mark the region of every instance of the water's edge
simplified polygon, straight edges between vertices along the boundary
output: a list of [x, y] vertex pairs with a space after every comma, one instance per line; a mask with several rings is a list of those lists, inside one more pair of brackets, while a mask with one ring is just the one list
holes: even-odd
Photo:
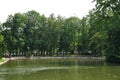
[[24, 57], [13, 57], [9, 58], [2, 58], [3, 60], [4, 61], [0, 62], [0, 65], [2, 65], [8, 62], [8, 61], [20, 59], [27, 59]]
[[32, 57], [28, 58], [24, 57], [13, 57], [9, 58], [3, 58], [3, 61], [1, 63], [0, 61], [0, 65], [2, 65], [8, 62], [9, 61], [20, 59], [66, 59], [66, 58], [68, 59], [72, 58], [73, 59], [77, 59], [75, 58], [81, 59], [88, 60], [86, 59], [91, 60], [100, 60], [105, 61], [105, 58], [103, 57]]

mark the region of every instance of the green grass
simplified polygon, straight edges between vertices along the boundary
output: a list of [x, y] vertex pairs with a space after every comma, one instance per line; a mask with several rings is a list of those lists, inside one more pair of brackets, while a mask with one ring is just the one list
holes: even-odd
[[0, 62], [3, 62], [5, 60], [1, 59], [0, 58]]

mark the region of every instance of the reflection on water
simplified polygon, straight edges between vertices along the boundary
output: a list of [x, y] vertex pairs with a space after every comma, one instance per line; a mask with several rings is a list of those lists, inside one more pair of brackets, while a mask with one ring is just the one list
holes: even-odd
[[35, 72], [45, 70], [51, 70], [56, 69], [54, 70], [61, 69], [68, 69], [68, 67], [31, 67], [31, 68], [23, 66], [17, 66], [17, 67], [13, 69], [7, 68], [0, 69], [0, 74], [4, 75], [2, 74], [6, 75], [4, 74], [22, 74]]
[[103, 62], [105, 61], [94, 60], [88, 61], [90, 60], [71, 59], [36, 59], [34, 60], [19, 60], [11, 61], [1, 66], [0, 67], [0, 80], [120, 80], [120, 65], [111, 64], [109, 65], [105, 63]]

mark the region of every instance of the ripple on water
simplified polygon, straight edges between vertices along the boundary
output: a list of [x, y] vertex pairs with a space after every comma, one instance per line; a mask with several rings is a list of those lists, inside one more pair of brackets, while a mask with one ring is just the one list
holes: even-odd
[[[14, 68], [6, 68], [0, 69], [0, 74], [12, 74], [10, 75], [15, 74], [28, 74], [34, 72], [46, 70], [50, 70], [57, 69], [55, 70], [64, 69], [73, 69], [78, 67], [71, 67], [73, 68], [67, 67], [28, 67], [22, 66], [18, 66]], [[90, 66], [92, 67], [89, 67], [81, 66], [80, 69], [92, 69], [95, 67]]]
[[[46, 70], [59, 69], [68, 69], [68, 67], [28, 67], [20, 66], [18, 67], [10, 69], [12, 68], [6, 68], [0, 69], [0, 74], [22, 74], [20, 73], [24, 74], [25, 72], [25, 74], [33, 72], [41, 71]], [[1, 79], [0, 78], [0, 80], [1, 80]]]

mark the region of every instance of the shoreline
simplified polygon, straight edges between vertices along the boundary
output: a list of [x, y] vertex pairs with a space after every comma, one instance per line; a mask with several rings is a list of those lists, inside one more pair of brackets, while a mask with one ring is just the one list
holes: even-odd
[[6, 63], [11, 59], [7, 58], [2, 58], [3, 61], [0, 62], [0, 65], [2, 65]]
[[24, 57], [16, 57], [6, 58], [2, 58], [3, 60], [4, 61], [0, 62], [0, 65], [2, 65], [8, 62], [9, 61], [21, 59], [23, 60], [24, 59], [71, 59], [69, 58], [74, 59], [86, 59], [84, 60], [88, 59], [93, 60], [98, 60], [96, 59], [101, 60], [103, 60], [104, 62], [105, 58], [103, 57], [78, 57], [73, 56], [69, 57], [32, 57], [28, 58]]
[[81, 57], [83, 56], [79, 57], [74, 56], [66, 57], [68, 56], [62, 57], [51, 57], [47, 56], [49, 57], [31, 57], [27, 59], [71, 59], [69, 58], [74, 59], [92, 59], [95, 60], [93, 59], [97, 60], [95, 59], [104, 60], [106, 59], [103, 57]]
[[0, 65], [2, 65], [8, 62], [8, 61], [20, 59], [27, 59], [24, 57], [12, 57], [10, 58], [2, 58], [3, 61], [0, 62]]

